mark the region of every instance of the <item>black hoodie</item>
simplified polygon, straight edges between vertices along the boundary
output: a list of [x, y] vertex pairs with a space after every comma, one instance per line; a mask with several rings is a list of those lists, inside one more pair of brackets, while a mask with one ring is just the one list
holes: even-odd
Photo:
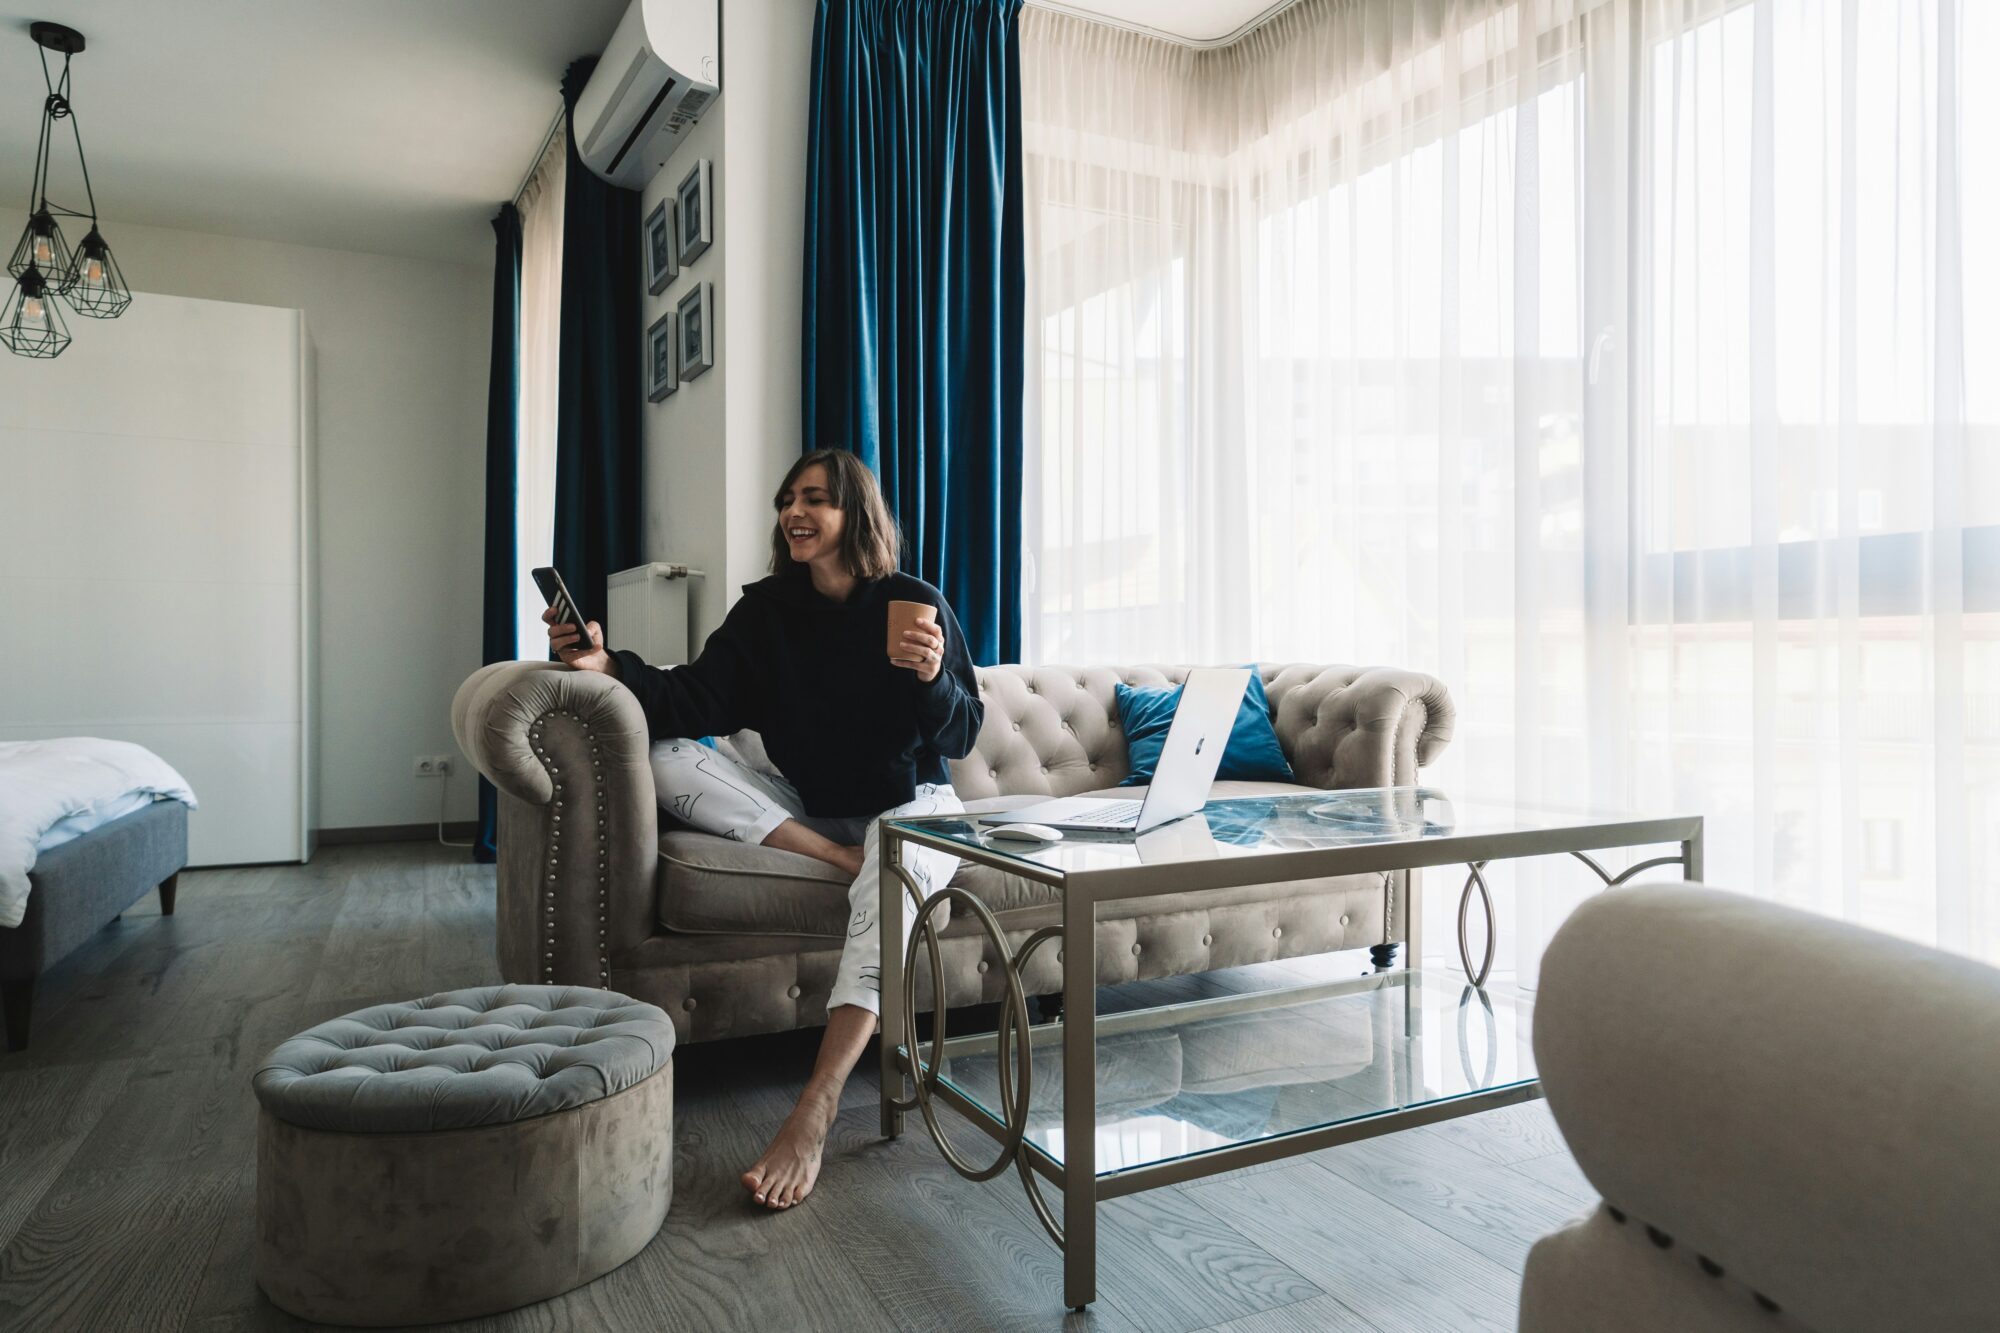
[[[897, 573], [857, 585], [849, 601], [837, 604], [817, 592], [805, 574], [775, 575], [749, 585], [693, 662], [666, 670], [650, 666], [629, 650], [614, 652], [619, 677], [641, 702], [652, 738], [722, 736], [748, 727], [759, 732], [771, 761], [798, 792], [809, 815], [827, 817], [869, 816], [912, 800], [916, 784], [950, 782], [946, 761], [970, 753], [983, 721], [983, 706], [961, 629], [939, 590], [920, 579]], [[935, 605], [946, 638], [942, 668], [931, 683], [891, 663], [886, 652], [887, 606], [892, 599]]]

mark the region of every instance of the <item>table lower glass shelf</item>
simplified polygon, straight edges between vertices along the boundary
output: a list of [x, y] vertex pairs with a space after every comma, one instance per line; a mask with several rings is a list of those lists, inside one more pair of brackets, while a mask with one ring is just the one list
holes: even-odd
[[[1422, 1121], [1444, 1119], [1539, 1094], [1530, 1040], [1531, 997], [1506, 985], [1472, 988], [1458, 972], [1397, 970], [1303, 988], [1254, 993], [1102, 1016], [1096, 1021], [1096, 1169], [1099, 1179], [1175, 1162], [1213, 1155], [1237, 1157], [1231, 1150], [1345, 1126], [1366, 1138], [1375, 1119], [1382, 1133]], [[1024, 1144], [1046, 1174], [1064, 1162], [1063, 1023], [1033, 1027], [1030, 1097]], [[947, 1041], [938, 1079], [989, 1133], [1004, 1134], [996, 1047], [991, 1033]]]

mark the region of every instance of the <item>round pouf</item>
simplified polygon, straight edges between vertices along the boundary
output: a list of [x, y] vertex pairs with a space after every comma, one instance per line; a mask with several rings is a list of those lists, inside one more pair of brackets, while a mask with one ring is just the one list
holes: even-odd
[[432, 1323], [474, 1317], [544, 1300], [599, 1277], [639, 1253], [659, 1231], [672, 1198], [672, 1025], [661, 1009], [601, 989], [511, 985], [461, 990], [365, 1009], [317, 1026], [274, 1049], [253, 1078], [259, 1109], [256, 1280], [276, 1306], [309, 1321], [352, 1325]]

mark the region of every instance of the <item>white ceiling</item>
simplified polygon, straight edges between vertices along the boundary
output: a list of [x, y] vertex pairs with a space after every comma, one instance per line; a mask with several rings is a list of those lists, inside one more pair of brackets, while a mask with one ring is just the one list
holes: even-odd
[[1033, 3], [1153, 31], [1191, 43], [1208, 44], [1229, 37], [1272, 9], [1285, 7], [1281, 0], [1028, 0]]
[[[0, 0], [0, 205], [25, 207], [44, 83], [28, 23], [45, 17], [81, 30], [89, 46], [73, 63], [73, 97], [101, 213], [106, 219], [371, 252], [480, 262], [490, 254], [492, 212], [517, 188], [559, 105], [559, 78], [571, 58], [600, 52], [627, 0], [72, 0]], [[72, 153], [59, 153], [51, 193], [62, 203], [82, 207]]]

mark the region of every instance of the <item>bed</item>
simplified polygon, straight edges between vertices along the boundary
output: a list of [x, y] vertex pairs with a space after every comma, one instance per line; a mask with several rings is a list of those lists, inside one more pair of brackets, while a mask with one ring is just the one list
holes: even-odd
[[36, 984], [42, 975], [146, 894], [158, 889], [163, 915], [173, 914], [178, 872], [187, 864], [187, 815], [195, 799], [178, 773], [143, 747], [91, 738], [0, 744], [0, 1001], [7, 1051], [20, 1051], [27, 1046]]
[[156, 887], [163, 915], [173, 915], [178, 873], [187, 863], [187, 806], [179, 800], [161, 799], [41, 854], [29, 877], [33, 886], [20, 926], [0, 929], [0, 1007], [4, 1007], [6, 1048], [13, 1053], [27, 1046], [35, 985], [41, 975]]

